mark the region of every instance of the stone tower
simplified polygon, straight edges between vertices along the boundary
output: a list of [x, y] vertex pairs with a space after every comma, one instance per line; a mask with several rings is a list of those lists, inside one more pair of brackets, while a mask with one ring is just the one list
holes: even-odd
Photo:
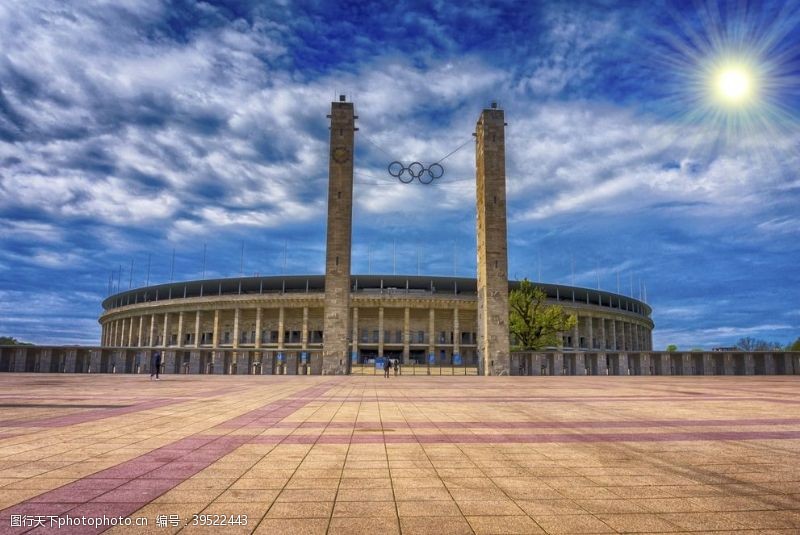
[[353, 187], [353, 156], [355, 124], [354, 106], [341, 95], [338, 102], [331, 103], [330, 125], [329, 174], [324, 311], [322, 374], [347, 374], [349, 369], [348, 320], [350, 288]]
[[493, 103], [491, 109], [484, 109], [476, 125], [477, 239], [478, 343], [480, 364], [485, 375], [508, 375], [510, 369], [507, 246], [506, 195], [505, 168], [504, 113]]

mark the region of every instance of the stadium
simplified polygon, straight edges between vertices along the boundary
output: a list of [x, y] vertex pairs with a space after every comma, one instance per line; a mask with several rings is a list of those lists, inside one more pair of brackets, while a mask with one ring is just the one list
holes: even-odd
[[[168, 372], [180, 372], [182, 367], [194, 373], [255, 373], [320, 374], [322, 367], [325, 279], [323, 275], [233, 278], [171, 283], [123, 291], [105, 299], [101, 319], [103, 348], [160, 348], [168, 350]], [[350, 371], [381, 358], [397, 359], [402, 365], [421, 365], [477, 367], [477, 281], [469, 278], [385, 275], [351, 275], [348, 348]], [[560, 305], [579, 320], [571, 332], [563, 333], [563, 351], [651, 351], [651, 307], [638, 299], [605, 291], [551, 284], [538, 284], [547, 294], [549, 303]], [[509, 281], [509, 290], [513, 290], [519, 282]], [[219, 354], [225, 358], [213, 359], [215, 349]]]

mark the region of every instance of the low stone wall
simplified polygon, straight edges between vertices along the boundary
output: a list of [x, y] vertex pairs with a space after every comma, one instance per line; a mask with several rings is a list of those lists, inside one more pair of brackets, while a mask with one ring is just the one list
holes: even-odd
[[772, 351], [768, 352], [647, 352], [513, 352], [511, 359], [511, 375], [724, 375], [800, 375], [800, 352]]
[[[161, 373], [179, 374], [294, 375], [318, 375], [322, 373], [321, 350], [232, 349], [67, 347], [63, 346], [0, 346], [0, 372], [43, 373], [150, 373], [150, 357], [155, 350], [162, 352]], [[600, 352], [578, 351], [574, 352], [513, 352], [511, 358], [510, 374], [523, 376], [548, 375], [800, 375], [800, 352]]]

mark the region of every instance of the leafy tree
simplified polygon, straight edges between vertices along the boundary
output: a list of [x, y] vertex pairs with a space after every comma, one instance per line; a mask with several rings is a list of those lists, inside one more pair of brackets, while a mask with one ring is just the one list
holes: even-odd
[[737, 348], [743, 351], [768, 351], [782, 348], [781, 344], [774, 342], [770, 342], [763, 340], [750, 337], [745, 337], [740, 339], [736, 344]]
[[793, 343], [788, 346], [787, 345], [787, 350], [792, 351], [800, 351], [800, 337], [798, 337]]
[[678, 349], [677, 345], [673, 344], [669, 344], [666, 348], [666, 351], [669, 352], [676, 352]]
[[34, 345], [32, 344], [19, 341], [15, 337], [0, 336], [0, 346], [27, 345]]
[[539, 350], [549, 346], [558, 346], [561, 340], [560, 334], [574, 328], [577, 323], [577, 316], [566, 313], [560, 305], [546, 305], [547, 295], [541, 288], [535, 286], [525, 278], [520, 284], [518, 288], [512, 291], [509, 297], [509, 317], [510, 331], [516, 340], [515, 350]]

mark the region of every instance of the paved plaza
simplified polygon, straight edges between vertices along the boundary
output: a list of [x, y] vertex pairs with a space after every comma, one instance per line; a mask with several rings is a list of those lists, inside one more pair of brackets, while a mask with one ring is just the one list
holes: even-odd
[[[169, 375], [156, 382], [143, 375], [1, 374], [0, 385], [0, 533], [197, 533], [436, 533], [546, 533], [719, 532], [800, 533], [800, 377], [495, 377], [219, 376]], [[113, 522], [133, 525], [92, 528], [68, 523]]]

